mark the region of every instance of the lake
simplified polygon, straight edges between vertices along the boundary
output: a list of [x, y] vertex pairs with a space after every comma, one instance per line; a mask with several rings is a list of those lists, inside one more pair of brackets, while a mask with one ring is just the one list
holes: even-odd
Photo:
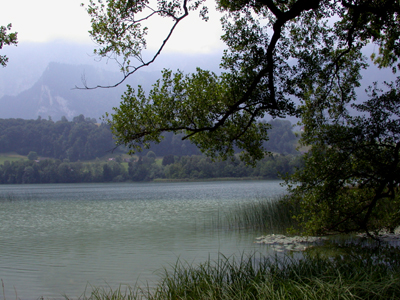
[[264, 253], [269, 251], [267, 246], [253, 243], [260, 232], [235, 232], [214, 225], [240, 203], [255, 201], [284, 193], [285, 189], [280, 186], [281, 181], [214, 181], [208, 182], [151, 183], [70, 184], [28, 185], [0, 185], [0, 277], [4, 283], [5, 299], [16, 299], [16, 291], [19, 299], [61, 298], [65, 295], [71, 298], [79, 297], [88, 285], [117, 287], [121, 284], [155, 284], [160, 270], [175, 264], [178, 259], [192, 263], [204, 262], [209, 257], [216, 259], [219, 253], [230, 255], [256, 251]]

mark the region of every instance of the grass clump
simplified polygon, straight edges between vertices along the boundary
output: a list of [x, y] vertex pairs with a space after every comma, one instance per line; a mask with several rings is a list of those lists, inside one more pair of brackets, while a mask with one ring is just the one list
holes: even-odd
[[[103, 287], [94, 287], [90, 286], [91, 292], [87, 297], [85, 292], [81, 299], [92, 300], [128, 300], [143, 299], [147, 298], [143, 298], [144, 294], [141, 289], [136, 286], [132, 287], [128, 285], [120, 285], [117, 289], [113, 289], [109, 286]], [[70, 299], [67, 296], [64, 297], [68, 300]]]
[[6, 194], [0, 194], [0, 202], [10, 202], [16, 200], [17, 198], [14, 194], [10, 193]]
[[328, 259], [312, 256], [297, 260], [288, 257], [280, 258], [257, 258], [253, 255], [246, 257], [242, 257], [238, 260], [222, 257], [216, 262], [208, 262], [196, 267], [182, 265], [176, 266], [172, 274], [166, 273], [165, 278], [155, 294], [156, 299], [291, 299], [396, 299], [400, 293], [400, 269], [398, 265], [390, 266], [381, 261], [372, 260], [367, 258], [339, 257]]
[[300, 207], [295, 203], [291, 201], [287, 195], [244, 204], [240, 204], [228, 214], [227, 219], [228, 228], [241, 229], [246, 229], [261, 230], [267, 233], [286, 233], [287, 229], [291, 228], [296, 230], [300, 229], [298, 223], [293, 216], [299, 215]]
[[[102, 290], [97, 290], [86, 299], [94, 300], [105, 299], [183, 299], [235, 300], [260, 299], [329, 299], [398, 299], [400, 292], [400, 255], [398, 249], [388, 246], [377, 250], [354, 251], [354, 253], [329, 258], [316, 255], [306, 255], [300, 259], [295, 259], [288, 256], [270, 258], [259, 255], [254, 255], [227, 258], [222, 255], [215, 261], [209, 260], [202, 264], [195, 266], [179, 261], [171, 270], [165, 269], [161, 276], [161, 282], [153, 290], [131, 289], [129, 294]], [[113, 297], [121, 294], [121, 298]]]

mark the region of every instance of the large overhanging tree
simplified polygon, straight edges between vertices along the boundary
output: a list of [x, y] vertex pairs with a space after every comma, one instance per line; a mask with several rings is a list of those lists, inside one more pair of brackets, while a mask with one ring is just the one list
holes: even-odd
[[[181, 72], [164, 71], [161, 78], [148, 93], [139, 88], [128, 87], [120, 106], [108, 117], [119, 143], [128, 145], [134, 150], [140, 150], [152, 141], [159, 142], [163, 131], [182, 131], [207, 155], [227, 157], [234, 154], [235, 145], [243, 150], [242, 158], [251, 163], [264, 156], [266, 150], [262, 145], [267, 138], [268, 125], [257, 121], [266, 116], [281, 117], [289, 115], [300, 116], [309, 135], [303, 140], [315, 147], [322, 147], [312, 137], [328, 134], [335, 136], [335, 130], [326, 130], [324, 126], [338, 124], [338, 131], [349, 126], [360, 127], [356, 120], [351, 120], [345, 107], [356, 100], [355, 88], [359, 86], [360, 71], [367, 66], [368, 59], [362, 54], [363, 47], [371, 43], [375, 44], [377, 51], [370, 59], [380, 67], [390, 67], [396, 70], [400, 51], [399, 1], [375, 0], [260, 0], [252, 1], [240, 0], [232, 1], [216, 1], [217, 7], [224, 15], [222, 22], [224, 32], [222, 39], [227, 45], [221, 64], [223, 71], [221, 75], [198, 69], [195, 73], [186, 75]], [[159, 56], [175, 29], [189, 14], [199, 13], [200, 17], [207, 21], [207, 9], [203, 0], [195, 1], [186, 0], [160, 1], [110, 0], [97, 2], [92, 0], [87, 9], [92, 18], [92, 38], [101, 46], [95, 51], [99, 56], [118, 59], [123, 73], [122, 80], [116, 86], [140, 69], [150, 64]], [[150, 60], [143, 60], [142, 52], [146, 47], [146, 37], [148, 30], [143, 23], [154, 17], [171, 19], [171, 29]], [[358, 188], [365, 186], [355, 178], [349, 183]], [[315, 153], [329, 153], [329, 147], [320, 151], [310, 151], [311, 157]], [[368, 109], [358, 108], [367, 114], [374, 113]], [[385, 193], [390, 186], [384, 186], [380, 192]], [[368, 210], [364, 219], [372, 215]], [[336, 142], [332, 138], [330, 148]], [[392, 181], [391, 185], [396, 185], [399, 181]], [[303, 177], [298, 177], [301, 186]]]
[[358, 114], [354, 115], [343, 113], [331, 122], [322, 121], [315, 117], [307, 116], [303, 118], [306, 128], [302, 138], [302, 142], [311, 146], [310, 151], [304, 155], [306, 167], [296, 172], [288, 181], [292, 195], [292, 201], [299, 201], [302, 207], [302, 212], [296, 217], [304, 226], [305, 232], [313, 234], [332, 233], [344, 233], [364, 231], [368, 233], [385, 229], [392, 231], [400, 224], [400, 200], [399, 196], [400, 170], [400, 79], [394, 84], [388, 84], [388, 90], [384, 92], [376, 87], [370, 89], [370, 99], [361, 104], [351, 104]]

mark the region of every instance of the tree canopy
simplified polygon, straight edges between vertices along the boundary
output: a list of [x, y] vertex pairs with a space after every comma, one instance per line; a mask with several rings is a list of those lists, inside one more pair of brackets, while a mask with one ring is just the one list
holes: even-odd
[[[12, 26], [12, 24], [8, 24], [7, 26], [0, 26], [0, 50], [2, 49], [4, 45], [12, 45], [12, 44], [16, 45], [17, 43], [17, 33], [7, 33], [7, 31], [11, 30]], [[6, 66], [8, 61], [8, 57], [5, 55], [0, 55], [0, 65], [4, 67]]]
[[370, 99], [361, 104], [351, 105], [361, 114], [354, 116], [347, 114], [342, 116], [331, 123], [324, 123], [319, 127], [309, 123], [316, 120], [304, 120], [312, 127], [302, 136], [302, 143], [312, 145], [311, 149], [304, 157], [306, 167], [297, 171], [289, 180], [295, 184], [290, 188], [295, 201], [300, 201], [303, 210], [298, 218], [304, 224], [306, 231], [313, 234], [338, 232], [347, 233], [355, 231], [378, 231], [383, 228], [393, 231], [400, 223], [400, 199], [398, 194], [400, 179], [400, 79], [394, 84], [390, 84], [388, 91], [384, 93], [376, 88], [371, 89]]
[[[367, 67], [366, 58], [360, 50], [369, 43], [375, 43], [380, 51], [374, 54], [373, 61], [382, 67], [395, 66], [399, 52], [398, 41], [399, 34], [398, 15], [400, 8], [398, 1], [369, 1], [365, 0], [333, 1], [316, 0], [278, 1], [217, 1], [217, 7], [224, 15], [222, 22], [224, 33], [222, 40], [228, 45], [221, 62], [224, 72], [219, 76], [209, 71], [199, 70], [195, 74], [185, 75], [181, 72], [165, 71], [161, 79], [147, 95], [143, 90], [128, 87], [121, 105], [111, 117], [115, 133], [121, 142], [130, 145], [135, 151], [153, 141], [159, 141], [161, 132], [182, 130], [204, 152], [210, 155], [232, 155], [234, 145], [244, 150], [244, 157], [250, 162], [260, 158], [265, 154], [261, 141], [267, 139], [268, 127], [255, 121], [267, 115], [274, 117], [300, 114], [295, 100], [301, 101], [307, 99], [318, 105], [329, 103], [333, 111], [340, 110], [343, 104], [355, 99], [354, 88], [359, 85], [360, 69]], [[119, 59], [124, 79], [156, 59], [180, 22], [189, 14], [198, 11], [201, 17], [207, 21], [207, 8], [202, 1], [178, 0], [170, 1], [160, 0], [155, 3], [144, 1], [111, 0], [98, 2], [92, 0], [87, 9], [92, 18], [91, 36], [100, 46], [96, 51], [98, 55]], [[173, 20], [170, 31], [151, 60], [145, 62], [141, 53], [146, 47], [146, 39], [149, 29], [142, 23], [156, 16]]]
[[[224, 158], [233, 155], [235, 147], [242, 149], [242, 158], [250, 164], [266, 155], [263, 141], [268, 139], [269, 124], [258, 121], [264, 117], [300, 116], [306, 132], [303, 142], [311, 146], [305, 173], [313, 171], [312, 163], [323, 156], [339, 175], [321, 184], [326, 188], [337, 179], [346, 183], [334, 185], [340, 194], [351, 184], [365, 201], [359, 208], [364, 214], [358, 222], [364, 230], [373, 213], [372, 209], [385, 192], [394, 195], [399, 182], [397, 178], [382, 181], [354, 175], [348, 180], [339, 177], [348, 174], [340, 171], [341, 163], [350, 173], [363, 166], [379, 173], [382, 167], [374, 166], [368, 148], [364, 147], [364, 138], [376, 144], [370, 153], [379, 153], [379, 164], [398, 168], [398, 147], [388, 148], [386, 144], [397, 145], [397, 135], [392, 133], [388, 123], [378, 123], [385, 116], [396, 119], [396, 105], [386, 106], [386, 112], [378, 109], [387, 97], [376, 95], [356, 108], [365, 117], [356, 118], [350, 117], [348, 105], [362, 100], [355, 90], [360, 86], [360, 72], [368, 66], [368, 59], [363, 53], [364, 47], [372, 43], [377, 51], [371, 54], [370, 60], [381, 68], [399, 69], [400, 41], [400, 2], [389, 0], [216, 0], [217, 9], [222, 13], [223, 40], [227, 46], [221, 61], [221, 75], [199, 69], [193, 74], [165, 70], [150, 92], [145, 92], [140, 86], [136, 89], [128, 86], [120, 106], [108, 117], [118, 141], [136, 150], [147, 147], [151, 141], [159, 142], [163, 131], [182, 132], [210, 157], [220, 156]], [[119, 60], [123, 76], [121, 83], [138, 70], [150, 64], [159, 56], [175, 29], [185, 17], [197, 11], [205, 21], [208, 17], [204, 0], [160, 0], [153, 2], [145, 0], [110, 0], [97, 2], [92, 0], [87, 9], [92, 18], [92, 38], [99, 44], [98, 55]], [[171, 28], [152, 59], [145, 61], [141, 53], [146, 47], [146, 37], [151, 31], [144, 25], [147, 19], [157, 17], [172, 19]], [[372, 122], [371, 132], [384, 125], [379, 134], [367, 134], [361, 130], [368, 122]], [[298, 175], [297, 183], [307, 188], [312, 177]], [[325, 161], [316, 167], [322, 176]], [[393, 139], [389, 141], [383, 138], [381, 134], [391, 135]], [[389, 94], [396, 90], [396, 86], [389, 86]], [[341, 156], [350, 157], [348, 165]], [[357, 144], [351, 151], [347, 148], [353, 143]], [[347, 212], [354, 209], [343, 204]], [[358, 152], [358, 145], [365, 150]], [[385, 160], [388, 154], [393, 160]], [[364, 185], [372, 188], [364, 191]]]

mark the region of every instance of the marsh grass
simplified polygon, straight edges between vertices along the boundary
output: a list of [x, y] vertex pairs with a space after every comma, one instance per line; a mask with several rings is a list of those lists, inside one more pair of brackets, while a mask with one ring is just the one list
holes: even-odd
[[[124, 299], [124, 300], [147, 299], [143, 297], [145, 296], [144, 290], [142, 290], [136, 285], [132, 286], [128, 285], [120, 285], [117, 289], [112, 289], [108, 284], [107, 286], [99, 287], [88, 286], [87, 289], [91, 291], [86, 296], [87, 290], [80, 299], [95, 300], [120, 300]], [[69, 300], [68, 296], [65, 296], [65, 299]]]
[[14, 194], [10, 193], [6, 194], [0, 194], [0, 202], [9, 202], [17, 200], [17, 198]]
[[298, 222], [292, 217], [298, 214], [300, 210], [299, 206], [293, 204], [287, 196], [280, 196], [273, 198], [261, 199], [255, 202], [240, 204], [234, 209], [227, 213], [226, 221], [228, 228], [235, 229], [248, 229], [261, 230], [267, 233], [286, 233], [288, 228], [299, 229]]
[[177, 266], [172, 274], [165, 274], [168, 279], [161, 282], [161, 287], [157, 291], [155, 299], [289, 299], [394, 299], [400, 295], [400, 276], [398, 264], [393, 270], [384, 263], [363, 258], [343, 259], [339, 257], [334, 259], [323, 259], [319, 257], [308, 257], [301, 260], [294, 259], [287, 256], [282, 258], [258, 258], [252, 255], [247, 257], [243, 256], [237, 260], [233, 258], [220, 257], [219, 261], [213, 262], [209, 261], [197, 267], [185, 266]]
[[282, 299], [398, 299], [400, 292], [400, 254], [398, 250], [388, 246], [379, 248], [371, 255], [371, 248], [358, 251], [356, 247], [352, 254], [327, 258], [314, 255], [306, 255], [300, 259], [287, 256], [267, 258], [258, 254], [236, 257], [226, 257], [222, 255], [215, 261], [209, 260], [202, 264], [195, 266], [188, 263], [179, 261], [170, 269], [164, 269], [160, 276], [160, 283], [153, 289], [128, 288], [121, 292], [121, 288], [114, 290], [98, 289], [93, 291], [86, 300], [115, 299], [206, 299], [215, 300]]
[[0, 203], [3, 202], [25, 201], [28, 201], [36, 200], [40, 199], [36, 196], [28, 192], [26, 193], [14, 193], [10, 192], [12, 193], [0, 193]]

